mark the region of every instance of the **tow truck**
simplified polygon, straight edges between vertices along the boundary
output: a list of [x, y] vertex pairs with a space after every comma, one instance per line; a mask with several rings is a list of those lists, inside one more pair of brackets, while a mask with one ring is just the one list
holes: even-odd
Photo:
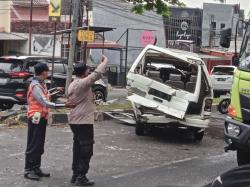
[[[231, 92], [231, 103], [228, 109], [228, 115], [225, 121], [224, 132], [226, 145], [225, 150], [226, 151], [232, 150], [237, 151], [237, 159], [238, 165], [250, 164], [250, 21], [237, 20], [239, 22], [243, 22], [245, 29], [245, 31], [239, 54], [234, 56], [233, 61], [233, 65], [237, 66], [237, 70], [235, 71], [234, 76]], [[220, 43], [222, 47], [230, 48], [232, 28], [228, 28], [221, 32], [221, 39]], [[235, 42], [237, 40], [237, 26], [236, 28]]]

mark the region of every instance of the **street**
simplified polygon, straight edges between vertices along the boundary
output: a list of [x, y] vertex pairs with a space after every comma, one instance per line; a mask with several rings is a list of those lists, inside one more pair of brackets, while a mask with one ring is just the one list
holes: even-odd
[[[224, 145], [222, 137], [216, 138], [208, 131], [202, 143], [194, 142], [185, 131], [168, 130], [164, 131], [157, 129], [146, 136], [141, 137], [134, 135], [134, 127], [118, 123], [112, 120], [98, 122], [95, 126], [95, 145], [94, 156], [91, 162], [89, 177], [96, 181], [96, 186], [109, 187], [125, 187], [129, 186], [133, 187], [182, 186], [196, 186], [203, 185], [209, 182], [221, 173], [236, 166], [236, 159], [234, 153], [224, 153], [223, 149]], [[48, 179], [43, 179], [39, 182], [30, 181], [23, 179], [24, 155], [26, 140], [26, 127], [9, 129], [5, 128], [0, 128], [0, 139], [1, 143], [0, 164], [0, 186], [4, 187], [11, 186], [30, 187], [37, 186], [42, 187], [59, 186], [57, 187], [71, 186], [69, 182], [71, 175], [72, 139], [72, 134], [67, 125], [63, 126], [54, 126], [48, 128], [45, 150], [42, 166], [44, 170], [52, 172], [52, 177]], [[223, 120], [216, 120], [217, 125], [223, 125]]]
[[0, 5], [0, 164], [0, 187], [63, 187], [84, 186], [107, 187], [250, 187], [250, 16], [250, 0], [63, 0], [1, 0]]

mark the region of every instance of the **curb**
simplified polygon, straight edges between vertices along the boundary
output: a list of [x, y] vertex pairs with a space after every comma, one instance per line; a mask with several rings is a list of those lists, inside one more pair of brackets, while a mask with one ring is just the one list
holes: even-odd
[[[55, 126], [64, 124], [68, 124], [68, 113], [59, 113], [53, 112], [49, 114], [48, 124], [51, 125], [55, 125]], [[96, 111], [94, 114], [96, 116], [94, 117], [95, 121], [103, 121], [108, 119], [112, 119], [111, 117], [106, 114], [105, 113], [105, 112]], [[18, 114], [18, 120], [20, 120], [22, 122], [27, 123], [27, 118], [26, 114], [24, 115], [20, 114], [19, 116]], [[217, 112], [218, 105], [213, 105], [212, 108], [212, 112]], [[223, 117], [211, 116], [211, 118], [220, 119], [224, 119]], [[130, 113], [132, 111], [124, 111], [122, 112], [126, 112]]]

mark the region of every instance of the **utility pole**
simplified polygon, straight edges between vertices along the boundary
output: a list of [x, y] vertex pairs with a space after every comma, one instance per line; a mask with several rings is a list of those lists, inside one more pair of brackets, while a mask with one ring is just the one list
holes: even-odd
[[128, 49], [129, 45], [128, 47], [129, 43], [129, 29], [127, 29], [126, 34], [126, 44], [125, 59], [125, 87], [127, 84], [127, 79], [126, 81], [127, 71], [128, 57]]
[[33, 0], [30, 0], [30, 15], [29, 30], [29, 56], [31, 56], [31, 52], [32, 38], [32, 28], [33, 14]]
[[53, 47], [52, 62], [52, 67], [51, 82], [51, 88], [55, 87], [54, 86], [54, 78], [53, 80], [54, 74], [54, 69], [55, 59], [55, 55], [56, 41], [56, 35], [57, 23], [55, 20], [54, 25], [54, 34], [53, 43]]
[[68, 95], [68, 89], [70, 82], [71, 84], [72, 78], [73, 66], [75, 55], [76, 48], [77, 32], [78, 25], [79, 19], [80, 10], [81, 4], [81, 0], [73, 0], [73, 11], [72, 9], [73, 15], [71, 31], [70, 47], [69, 52], [68, 65], [67, 78], [66, 83], [65, 94]]

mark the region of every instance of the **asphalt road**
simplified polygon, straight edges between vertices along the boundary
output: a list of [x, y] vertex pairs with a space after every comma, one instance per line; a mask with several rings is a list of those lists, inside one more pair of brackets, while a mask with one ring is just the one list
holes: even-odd
[[[99, 122], [95, 126], [95, 137], [96, 141], [95, 146], [94, 156], [91, 162], [91, 168], [88, 176], [96, 180], [96, 186], [105, 187], [143, 187], [186, 186], [199, 186], [207, 183], [221, 173], [237, 165], [234, 153], [225, 154], [223, 150], [224, 144], [222, 137], [216, 137], [209, 135], [210, 131], [206, 135], [202, 143], [194, 142], [192, 138], [184, 131], [169, 130], [157, 130], [143, 137], [139, 137], [134, 134], [134, 127], [118, 123], [114, 121]], [[28, 181], [23, 178], [24, 152], [26, 141], [26, 128], [14, 128], [12, 129], [0, 128], [0, 187], [36, 187], [63, 187], [70, 186], [69, 179], [71, 175], [72, 139], [72, 134], [67, 126], [61, 126], [59, 127], [48, 127], [45, 151], [43, 158], [43, 168], [52, 173], [52, 177], [38, 182]], [[223, 121], [217, 120], [217, 125], [222, 125]]]
[[122, 100], [124, 101], [126, 99], [127, 95], [127, 90], [125, 89], [116, 88], [112, 88], [108, 93], [107, 99], [108, 101], [115, 100]]

